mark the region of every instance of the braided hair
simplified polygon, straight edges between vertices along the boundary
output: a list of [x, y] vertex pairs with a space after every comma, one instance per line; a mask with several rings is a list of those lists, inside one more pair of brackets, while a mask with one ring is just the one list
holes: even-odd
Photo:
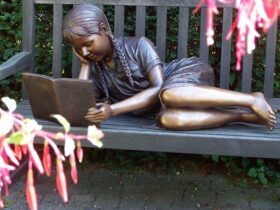
[[134, 84], [133, 78], [132, 78], [129, 66], [124, 53], [122, 48], [116, 40], [112, 33], [110, 32], [108, 35], [117, 53], [118, 57], [125, 72], [127, 77], [128, 78], [131, 85], [133, 86]]
[[[63, 33], [63, 37], [67, 42], [72, 43], [74, 39], [78, 39], [82, 36], [89, 36], [95, 34], [100, 34], [100, 26], [102, 22], [106, 29], [109, 40], [110, 39], [111, 43], [114, 48], [122, 66], [131, 85], [134, 85], [134, 83], [129, 66], [122, 47], [117, 41], [113, 35], [107, 19], [103, 11], [96, 6], [92, 5], [78, 5], [71, 10], [65, 17], [63, 21], [63, 27], [62, 25]], [[96, 70], [96, 76], [99, 80], [104, 91], [106, 98], [109, 99], [109, 93], [106, 81], [102, 71], [102, 67], [100, 63], [94, 61], [94, 65]]]

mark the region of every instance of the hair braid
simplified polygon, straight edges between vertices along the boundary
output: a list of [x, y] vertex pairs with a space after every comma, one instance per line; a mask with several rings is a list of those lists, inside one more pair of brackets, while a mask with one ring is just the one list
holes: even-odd
[[107, 99], [108, 101], [109, 99], [109, 93], [107, 85], [103, 74], [100, 66], [97, 62], [94, 62], [96, 70], [97, 75], [96, 76], [100, 79], [102, 88], [104, 89], [105, 96]]
[[125, 72], [127, 77], [128, 77], [129, 81], [132, 86], [134, 85], [134, 83], [130, 70], [129, 66], [123, 51], [121, 47], [117, 42], [111, 31], [108, 34], [109, 38], [110, 38], [113, 45], [116, 50], [118, 56], [122, 66]]

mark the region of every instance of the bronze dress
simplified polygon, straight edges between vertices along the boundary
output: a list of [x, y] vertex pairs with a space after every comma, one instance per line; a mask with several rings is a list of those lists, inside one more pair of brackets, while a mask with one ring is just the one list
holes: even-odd
[[[214, 76], [213, 69], [207, 64], [203, 62], [197, 57], [186, 58], [173, 60], [172, 62], [165, 64], [161, 62], [159, 57], [152, 42], [145, 37], [138, 38], [134, 37], [122, 37], [117, 39], [119, 46], [121, 46], [129, 65], [132, 77], [134, 81], [134, 86], [131, 85], [115, 53], [114, 55], [115, 63], [115, 69], [111, 70], [101, 63], [99, 63], [103, 71], [98, 73], [93, 69], [93, 83], [99, 93], [103, 94], [103, 97], [106, 97], [105, 93], [107, 88], [109, 103], [115, 103], [121, 101], [138, 93], [148, 88], [150, 86], [146, 76], [151, 69], [156, 65], [162, 65], [164, 74], [164, 82], [162, 90], [174, 87], [183, 86], [186, 84], [214, 85]], [[101, 83], [102, 80], [106, 82]]]

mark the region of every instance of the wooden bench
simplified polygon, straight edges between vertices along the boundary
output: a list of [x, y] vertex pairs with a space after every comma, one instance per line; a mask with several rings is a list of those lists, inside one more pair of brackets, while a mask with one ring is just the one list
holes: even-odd
[[[101, 127], [105, 134], [104, 143], [104, 148], [134, 150], [200, 154], [211, 154], [235, 156], [278, 158], [280, 157], [280, 128], [279, 124], [271, 133], [264, 126], [235, 123], [224, 126], [220, 128], [214, 129], [195, 131], [174, 131], [159, 129], [154, 126], [154, 121], [147, 119], [137, 118], [127, 115], [114, 117], [102, 124]], [[101, 7], [104, 5], [115, 5], [115, 17], [114, 32], [116, 36], [122, 36], [124, 29], [124, 14], [125, 6], [136, 6], [136, 28], [135, 35], [140, 36], [145, 35], [145, 12], [147, 6], [156, 7], [157, 14], [156, 37], [156, 42], [157, 50], [162, 59], [165, 60], [166, 42], [167, 12], [168, 7], [179, 7], [178, 39], [177, 58], [187, 57], [187, 45], [192, 40], [188, 40], [188, 35], [189, 15], [193, 8], [198, 4], [199, 0], [23, 0], [23, 51], [11, 58], [0, 66], [0, 78], [3, 79], [13, 74], [18, 71], [25, 71], [34, 72], [35, 60], [35, 4], [53, 4], [53, 59], [52, 68], [54, 77], [61, 77], [62, 51], [62, 44], [61, 27], [63, 16], [63, 5], [90, 3], [97, 4]], [[277, 25], [275, 24], [267, 34], [266, 48], [264, 88], [264, 92], [273, 108], [280, 109], [280, 98], [273, 98], [273, 87], [275, 63], [276, 41]], [[221, 47], [220, 87], [225, 88], [229, 88], [231, 51], [231, 42], [223, 41]], [[242, 92], [251, 92], [251, 84], [253, 55], [246, 55], [243, 61], [243, 69], [247, 70], [242, 72]], [[200, 37], [200, 46], [199, 55], [203, 60], [208, 61], [209, 55], [209, 50], [205, 42], [206, 18], [206, 8], [201, 8]], [[228, 31], [232, 22], [233, 9], [231, 5], [217, 5], [223, 9], [222, 37], [224, 38]], [[33, 118], [29, 103], [23, 92], [23, 100], [18, 106], [17, 112], [24, 114], [26, 117]], [[41, 120], [39, 120], [46, 130], [59, 131], [61, 127], [53, 123]], [[79, 68], [79, 62], [73, 54], [72, 73], [72, 77], [77, 77]], [[86, 132], [86, 128], [80, 127], [73, 127], [71, 131], [78, 134]], [[86, 143], [85, 146], [92, 146]], [[278, 120], [280, 116], [278, 113]]]

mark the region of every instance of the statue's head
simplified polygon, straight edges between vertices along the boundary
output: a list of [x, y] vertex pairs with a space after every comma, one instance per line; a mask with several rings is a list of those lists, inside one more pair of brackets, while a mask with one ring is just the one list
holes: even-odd
[[111, 30], [107, 19], [103, 11], [96, 6], [92, 5], [79, 5], [70, 10], [69, 12], [65, 17], [63, 21], [63, 36], [65, 40], [66, 41], [71, 43], [74, 39], [80, 38], [82, 36], [89, 36], [95, 34], [100, 34], [101, 30], [106, 31], [111, 34]]
[[[96, 6], [92, 5], [78, 5], [71, 10], [65, 17], [63, 21], [63, 36], [65, 40], [71, 44], [78, 54], [89, 60], [95, 61], [96, 70], [100, 73], [101, 69], [98, 62], [99, 62], [109, 54], [113, 55], [112, 54], [112, 48], [115, 50], [123, 68], [132, 86], [134, 84], [126, 58], [122, 48], [118, 43], [113, 35], [111, 30], [107, 19], [103, 11]], [[106, 85], [103, 85], [105, 89], [106, 89]], [[108, 93], [105, 94], [108, 96]]]

